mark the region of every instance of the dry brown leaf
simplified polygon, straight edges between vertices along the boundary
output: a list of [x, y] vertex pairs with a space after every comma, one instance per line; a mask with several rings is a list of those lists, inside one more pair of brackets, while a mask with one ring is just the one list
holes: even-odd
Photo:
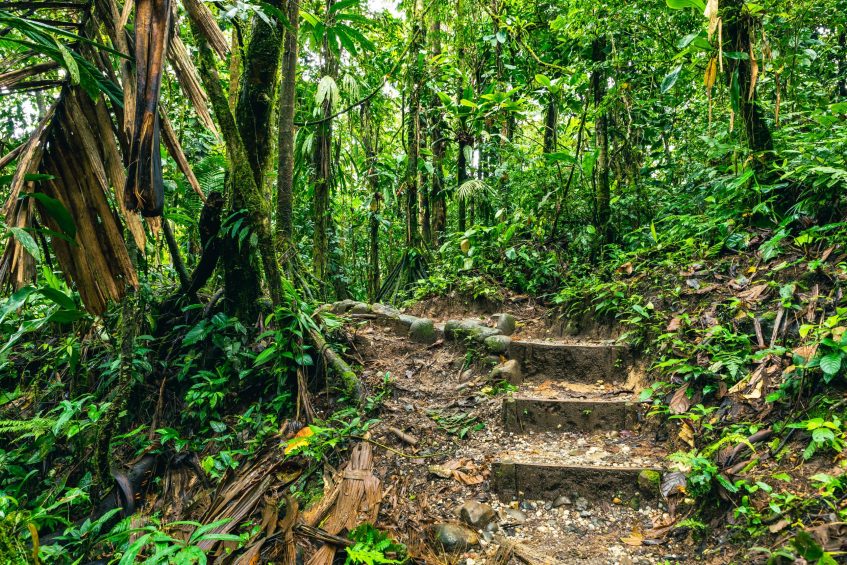
[[715, 83], [717, 74], [717, 61], [716, 57], [712, 57], [707, 65], [707, 67], [704, 76], [704, 84], [708, 93], [711, 93]]
[[680, 439], [692, 448], [696, 447], [695, 446], [694, 439], [694, 431], [691, 425], [686, 422], [683, 422], [678, 435]]
[[690, 401], [686, 393], [690, 384], [686, 383], [676, 391], [670, 401], [669, 406], [670, 412], [676, 415], [684, 413], [690, 408]]
[[677, 331], [681, 326], [681, 318], [678, 316], [676, 316], [671, 319], [666, 328], [666, 331], [669, 332]]
[[621, 538], [621, 541], [626, 544], [632, 546], [642, 546], [644, 538], [642, 531], [638, 527], [634, 527], [629, 536]]
[[453, 478], [466, 485], [474, 485], [482, 483], [484, 479], [481, 475], [472, 474], [466, 473], [460, 470], [453, 470]]
[[618, 267], [616, 270], [617, 273], [622, 274], [631, 275], [633, 272], [633, 266], [631, 262], [626, 262]]

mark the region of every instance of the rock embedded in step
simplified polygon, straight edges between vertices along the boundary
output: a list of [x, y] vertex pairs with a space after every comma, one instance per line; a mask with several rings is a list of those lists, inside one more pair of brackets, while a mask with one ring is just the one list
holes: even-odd
[[456, 340], [469, 339], [481, 343], [489, 336], [497, 335], [501, 332], [497, 329], [488, 327], [475, 320], [450, 320], [445, 323], [444, 333], [446, 338]]
[[452, 553], [456, 553], [465, 551], [471, 547], [479, 544], [479, 538], [475, 532], [464, 526], [457, 524], [447, 523], [433, 525], [431, 530], [433, 543], [437, 549], [443, 549], [448, 552]]
[[371, 307], [369, 304], [361, 302], [355, 302], [349, 310], [349, 314], [366, 314], [371, 313]]
[[519, 363], [515, 360], [511, 359], [494, 367], [489, 375], [493, 382], [506, 381], [513, 385], [517, 385], [521, 383], [522, 377], [521, 369]]
[[432, 320], [425, 318], [418, 318], [412, 322], [409, 329], [409, 336], [412, 341], [417, 343], [430, 344], [434, 343], [437, 339], [434, 323]]
[[492, 318], [495, 322], [498, 329], [503, 335], [508, 336], [512, 335], [516, 328], [516, 321], [515, 317], [507, 313], [497, 313], [492, 316]]
[[481, 529], [485, 528], [494, 520], [496, 516], [495, 512], [491, 506], [475, 500], [469, 500], [464, 503], [459, 510], [459, 517], [465, 523], [477, 529]]
[[371, 306], [371, 311], [379, 317], [386, 318], [399, 318], [400, 312], [396, 309], [390, 306], [378, 303], [376, 303]]
[[331, 312], [338, 315], [347, 313], [354, 305], [358, 304], [358, 302], [348, 299], [336, 302], [331, 305]]
[[498, 354], [505, 354], [508, 352], [511, 342], [511, 338], [505, 335], [495, 335], [487, 337], [484, 341], [485, 348], [491, 353]]

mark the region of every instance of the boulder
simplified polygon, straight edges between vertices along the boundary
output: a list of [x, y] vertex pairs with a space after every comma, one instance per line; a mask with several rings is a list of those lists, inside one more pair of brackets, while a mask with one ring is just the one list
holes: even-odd
[[476, 533], [468, 528], [458, 524], [446, 523], [432, 525], [432, 538], [437, 549], [443, 549], [448, 552], [453, 553], [460, 553], [479, 543], [479, 539]]
[[464, 503], [459, 510], [459, 517], [465, 523], [477, 529], [482, 529], [487, 527], [496, 517], [496, 513], [490, 505], [474, 500], [469, 500]]
[[515, 359], [511, 359], [492, 368], [490, 375], [491, 380], [495, 382], [506, 381], [513, 385], [519, 385], [522, 380], [522, 372], [519, 364]]
[[433, 321], [426, 318], [418, 318], [412, 322], [409, 328], [409, 338], [416, 343], [431, 344], [437, 340], [437, 336]]
[[516, 328], [516, 321], [515, 317], [507, 313], [497, 313], [492, 316], [500, 333], [506, 336], [509, 336], [513, 334]]
[[482, 343], [486, 338], [501, 333], [498, 329], [488, 327], [475, 320], [464, 320], [460, 321], [454, 320], [450, 320], [446, 322], [444, 332], [446, 338], [456, 340], [471, 339], [477, 342]]
[[349, 310], [349, 314], [366, 314], [371, 313], [371, 308], [369, 304], [361, 302], [355, 302]]
[[508, 352], [511, 342], [511, 338], [505, 335], [493, 335], [488, 337], [484, 340], [484, 344], [489, 352], [495, 354], [505, 354]]

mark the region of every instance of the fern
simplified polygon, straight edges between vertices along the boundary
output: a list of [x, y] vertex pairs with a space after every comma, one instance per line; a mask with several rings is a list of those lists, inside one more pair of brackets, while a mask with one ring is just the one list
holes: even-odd
[[51, 429], [56, 423], [56, 419], [38, 417], [27, 420], [0, 420], [0, 435], [5, 434], [11, 434], [16, 435], [22, 438], [27, 437], [38, 437]]
[[361, 564], [366, 565], [395, 564], [405, 562], [406, 550], [405, 545], [397, 543], [387, 536], [387, 534], [377, 529], [373, 525], [364, 523], [350, 533], [350, 538], [357, 543], [346, 549], [347, 555], [345, 565]]

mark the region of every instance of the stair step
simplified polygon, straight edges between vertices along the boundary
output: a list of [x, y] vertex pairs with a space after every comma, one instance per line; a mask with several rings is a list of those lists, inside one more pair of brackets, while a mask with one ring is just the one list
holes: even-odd
[[507, 349], [508, 358], [519, 361], [523, 378], [531, 380], [541, 377], [554, 378], [579, 383], [622, 383], [627, 380], [630, 357], [628, 349], [620, 345], [597, 343], [569, 343], [535, 340], [521, 340], [513, 339]]
[[513, 397], [504, 399], [502, 409], [503, 426], [506, 431], [517, 433], [553, 431], [568, 432], [587, 432], [631, 429], [638, 423], [638, 405], [631, 400], [566, 399], [535, 397]]
[[634, 503], [656, 500], [659, 496], [660, 468], [656, 466], [644, 467], [602, 466], [531, 462], [509, 459], [504, 459], [493, 463], [492, 473], [494, 490], [503, 502], [518, 499], [554, 501], [560, 495], [571, 496], [576, 495], [594, 502], [619, 500], [619, 503], [630, 505]]

